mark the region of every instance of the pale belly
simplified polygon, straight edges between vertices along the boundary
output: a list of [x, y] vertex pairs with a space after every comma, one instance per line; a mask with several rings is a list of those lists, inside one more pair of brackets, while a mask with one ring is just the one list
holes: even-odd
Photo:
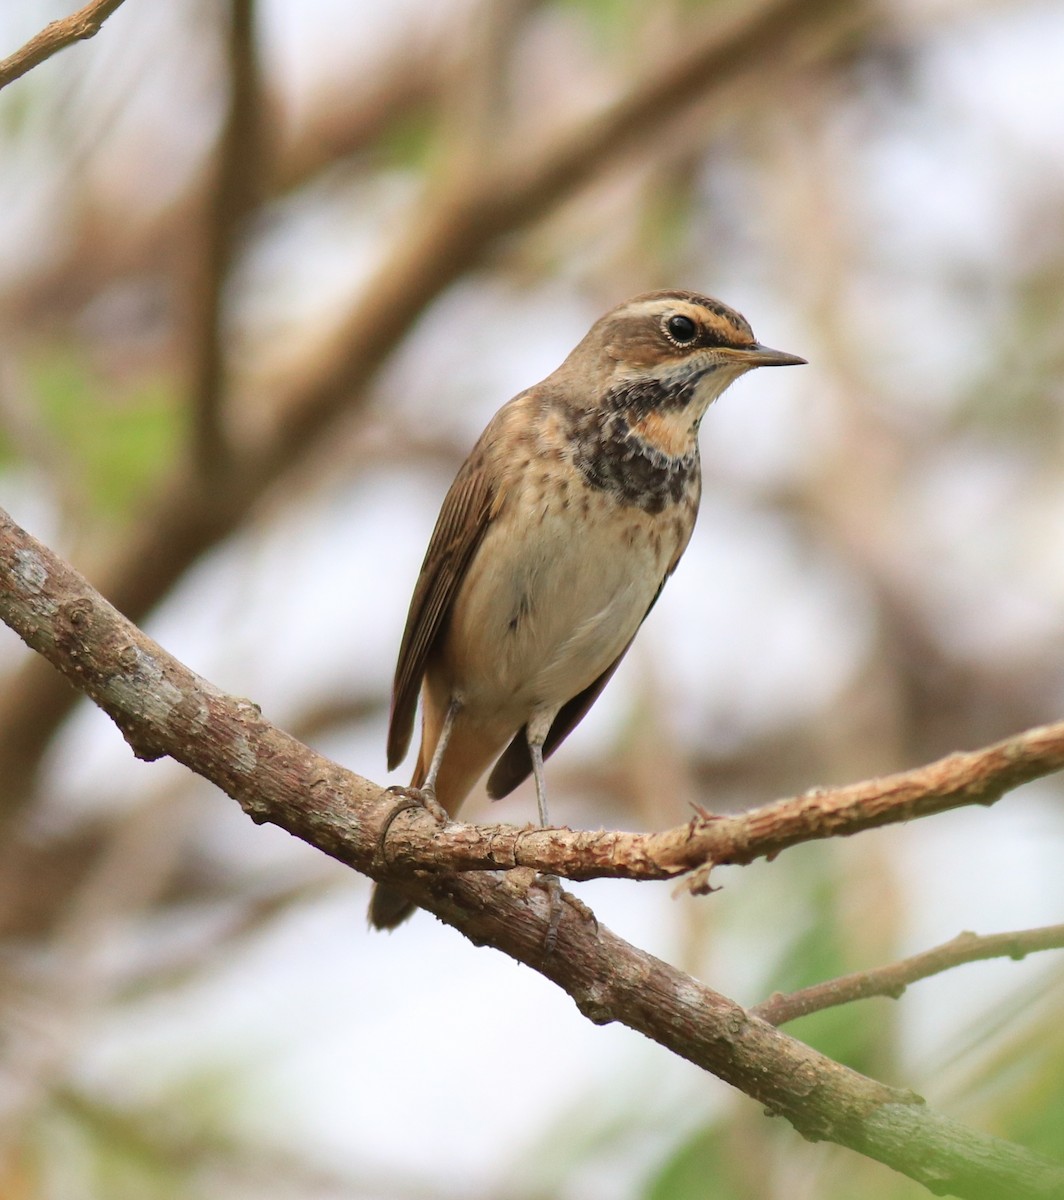
[[[487, 532], [454, 605], [442, 668], [450, 693], [460, 699], [467, 716], [510, 731], [523, 725], [534, 712], [554, 711], [593, 682], [621, 654], [639, 626], [681, 547], [684, 523], [630, 509], [618, 511], [609, 500], [597, 498], [586, 522], [561, 509], [545, 513], [540, 496], [514, 503], [520, 520], [498, 522]], [[607, 518], [611, 536], [594, 535], [595, 517]]]

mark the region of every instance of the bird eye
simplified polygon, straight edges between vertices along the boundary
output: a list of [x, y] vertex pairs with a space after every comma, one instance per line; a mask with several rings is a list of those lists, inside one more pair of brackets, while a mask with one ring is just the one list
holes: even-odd
[[694, 321], [686, 316], [677, 314], [668, 318], [665, 324], [665, 329], [668, 337], [675, 343], [683, 345], [691, 343], [697, 335], [698, 330]]

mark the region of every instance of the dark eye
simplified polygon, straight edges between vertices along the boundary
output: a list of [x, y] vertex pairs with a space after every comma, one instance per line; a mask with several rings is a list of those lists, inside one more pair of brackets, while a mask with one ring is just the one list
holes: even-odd
[[679, 344], [689, 344], [696, 338], [698, 330], [694, 321], [686, 316], [677, 314], [669, 317], [666, 323], [666, 331], [671, 340]]

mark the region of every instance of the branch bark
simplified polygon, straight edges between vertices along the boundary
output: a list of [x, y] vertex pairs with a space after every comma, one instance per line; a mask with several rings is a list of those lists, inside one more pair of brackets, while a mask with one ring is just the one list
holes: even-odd
[[[893, 1167], [935, 1191], [980, 1200], [1004, 1195], [1047, 1200], [1064, 1194], [1064, 1167], [1007, 1142], [968, 1129], [928, 1109], [915, 1094], [884, 1086], [815, 1052], [696, 980], [613, 935], [576, 902], [565, 906], [553, 952], [544, 950], [552, 906], [531, 872], [443, 874], [435, 871], [404, 880], [413, 899], [477, 943], [493, 946], [560, 985], [593, 1023], [621, 1022], [744, 1091], [809, 1139], [836, 1141]], [[381, 841], [397, 808], [396, 797], [317, 754], [263, 719], [255, 704], [226, 695], [183, 666], [117, 612], [74, 571], [4, 515], [0, 513], [0, 617], [111, 716], [139, 758], [152, 759], [168, 754], [221, 787], [257, 822], [272, 822], [374, 879], [394, 876], [380, 854]]]
[[443, 870], [485, 870], [528, 866], [581, 880], [605, 877], [645, 880], [669, 879], [693, 871], [688, 886], [696, 895], [709, 892], [712, 867], [727, 864], [745, 865], [759, 858], [773, 858], [783, 850], [808, 841], [848, 835], [973, 804], [991, 805], [1015, 787], [1064, 768], [1064, 725], [1063, 721], [1024, 732], [982, 750], [954, 754], [916, 769], [837, 788], [819, 789], [733, 816], [697, 815], [688, 824], [655, 834], [504, 826], [481, 826], [453, 823], [440, 831], [419, 812], [397, 816], [388, 835], [387, 856], [392, 866], [422, 868], [436, 861]]
[[77, 41], [88, 39], [96, 35], [107, 18], [122, 4], [124, 0], [93, 0], [72, 15], [53, 21], [16, 51], [0, 62], [0, 90], [61, 50]]

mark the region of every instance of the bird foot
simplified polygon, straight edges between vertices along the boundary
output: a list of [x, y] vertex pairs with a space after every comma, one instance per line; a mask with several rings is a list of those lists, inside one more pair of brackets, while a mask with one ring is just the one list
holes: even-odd
[[556, 945], [559, 927], [564, 910], [564, 904], [566, 895], [561, 886], [558, 876], [544, 873], [537, 876], [535, 884], [547, 892], [549, 907], [548, 927], [544, 939], [544, 950], [548, 955], [553, 953]]
[[377, 853], [379, 858], [386, 859], [385, 846], [390, 829], [395, 820], [402, 812], [412, 809], [420, 809], [427, 812], [442, 826], [448, 822], [449, 816], [436, 799], [434, 794], [431, 790], [399, 786], [390, 786], [385, 790], [390, 794], [398, 796], [400, 799], [387, 816], [378, 838]]
[[574, 909], [581, 919], [593, 923], [597, 932], [598, 922], [594, 912], [578, 897], [562, 888], [559, 877], [550, 873], [543, 873], [536, 876], [535, 885], [547, 891], [550, 908], [547, 932], [544, 938], [544, 950], [548, 955], [555, 950], [561, 920], [566, 906]]
[[597, 931], [598, 922], [591, 909], [579, 898], [563, 889], [559, 877], [551, 873], [540, 873], [529, 867], [517, 867], [506, 871], [505, 884], [512, 893], [527, 895], [530, 888], [537, 888], [546, 891], [549, 905], [548, 924], [543, 943], [544, 952], [551, 954], [556, 947], [561, 920], [567, 906], [575, 910], [583, 920], [593, 922]]
[[393, 785], [387, 788], [388, 793], [407, 799], [407, 803], [397, 807], [391, 818], [410, 808], [419, 807], [428, 812], [441, 827], [449, 822], [450, 816], [437, 799], [433, 788], [426, 787], [418, 788], [414, 787]]

